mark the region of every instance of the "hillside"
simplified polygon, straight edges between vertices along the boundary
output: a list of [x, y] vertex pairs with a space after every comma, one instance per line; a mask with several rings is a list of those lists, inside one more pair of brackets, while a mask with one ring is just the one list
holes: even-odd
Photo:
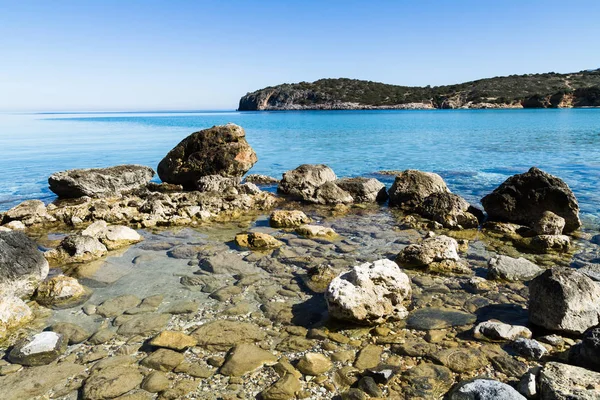
[[322, 79], [311, 83], [303, 82], [292, 84], [283, 84], [258, 90], [247, 94], [240, 99], [239, 111], [264, 110], [362, 109], [442, 109], [467, 108], [540, 108], [599, 107], [600, 103], [600, 69], [567, 74], [549, 73], [505, 76], [483, 79], [459, 84], [433, 87], [416, 87], [392, 85], [382, 83], [342, 78], [336, 79]]

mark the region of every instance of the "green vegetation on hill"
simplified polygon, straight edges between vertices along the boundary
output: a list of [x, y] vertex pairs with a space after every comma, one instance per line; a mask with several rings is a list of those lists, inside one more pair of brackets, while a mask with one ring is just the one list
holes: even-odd
[[436, 108], [448, 108], [469, 107], [478, 108], [494, 106], [563, 107], [600, 106], [600, 69], [568, 74], [549, 73], [505, 76], [478, 80], [459, 84], [433, 87], [415, 87], [392, 85], [382, 83], [342, 78], [338, 79], [322, 79], [311, 83], [305, 82], [268, 87], [248, 94], [241, 99], [239, 109], [246, 110], [333, 108], [396, 107], [413, 103], [420, 103]]

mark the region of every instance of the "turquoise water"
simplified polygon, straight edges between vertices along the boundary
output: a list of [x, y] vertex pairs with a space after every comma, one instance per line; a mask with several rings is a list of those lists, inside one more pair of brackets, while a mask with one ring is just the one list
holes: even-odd
[[[0, 210], [4, 210], [26, 199], [37, 198], [49, 201], [54, 198], [47, 188], [47, 178], [52, 172], [74, 168], [100, 167], [126, 163], [144, 164], [155, 168], [162, 157], [183, 138], [194, 131], [217, 124], [233, 122], [245, 127], [248, 140], [257, 152], [259, 160], [251, 172], [276, 176], [303, 163], [326, 163], [340, 176], [369, 175], [379, 170], [412, 168], [437, 172], [443, 176], [452, 190], [475, 203], [510, 175], [522, 172], [535, 165], [564, 179], [578, 196], [586, 226], [597, 226], [600, 216], [600, 110], [595, 109], [559, 110], [340, 111], [274, 112], [123, 113], [108, 114], [0, 114], [0, 172]], [[391, 183], [391, 177], [378, 177], [387, 183]]]

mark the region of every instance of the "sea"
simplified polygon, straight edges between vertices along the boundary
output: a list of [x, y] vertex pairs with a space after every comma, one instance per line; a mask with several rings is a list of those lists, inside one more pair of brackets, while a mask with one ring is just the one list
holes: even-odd
[[282, 173], [305, 163], [320, 163], [329, 165], [339, 177], [363, 176], [376, 177], [390, 186], [394, 176], [377, 174], [383, 170], [416, 169], [438, 173], [444, 178], [451, 190], [475, 204], [511, 175], [524, 172], [534, 165], [561, 178], [571, 187], [578, 199], [585, 228], [598, 230], [600, 226], [600, 109], [562, 109], [520, 110], [424, 110], [239, 112], [233, 111], [90, 113], [0, 113], [0, 213], [27, 199], [40, 199], [49, 203], [56, 198], [48, 189], [47, 178], [54, 172], [76, 168], [105, 167], [122, 164], [141, 164], [155, 168], [168, 151], [189, 134], [202, 129], [231, 122], [242, 126], [259, 160], [249, 173], [265, 174], [280, 178]]

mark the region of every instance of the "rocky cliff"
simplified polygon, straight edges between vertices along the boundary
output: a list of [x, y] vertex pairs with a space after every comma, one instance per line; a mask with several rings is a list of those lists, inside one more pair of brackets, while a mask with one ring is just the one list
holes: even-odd
[[540, 74], [515, 75], [485, 79], [453, 85], [430, 87], [415, 87], [392, 85], [369, 81], [354, 80], [344, 78], [319, 80], [311, 83], [303, 82], [292, 84], [283, 84], [258, 90], [247, 94], [240, 99], [239, 111], [272, 110], [335, 110], [358, 109], [445, 109], [468, 108], [547, 108], [600, 107], [600, 69], [567, 74], [548, 73]]

